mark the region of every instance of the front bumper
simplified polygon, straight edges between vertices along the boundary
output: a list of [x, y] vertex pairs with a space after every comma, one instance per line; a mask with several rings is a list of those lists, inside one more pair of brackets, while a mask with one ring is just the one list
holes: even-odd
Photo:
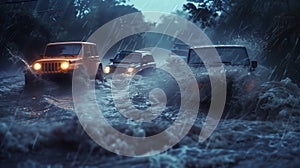
[[33, 70], [27, 69], [24, 71], [25, 75], [31, 76], [37, 79], [50, 80], [55, 80], [59, 79], [57, 80], [66, 79], [72, 79], [73, 71], [62, 72], [56, 73], [39, 73]]

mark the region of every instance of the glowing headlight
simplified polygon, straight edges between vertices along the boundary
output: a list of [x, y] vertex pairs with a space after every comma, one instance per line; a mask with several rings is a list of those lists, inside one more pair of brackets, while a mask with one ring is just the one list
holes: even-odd
[[36, 70], [40, 70], [42, 67], [43, 66], [39, 63], [35, 63], [33, 66], [33, 69]]
[[70, 65], [69, 62], [62, 62], [60, 66], [61, 68], [61, 69], [65, 70], [69, 68]]
[[110, 67], [108, 66], [106, 66], [104, 70], [105, 75], [106, 74], [110, 73]]
[[133, 67], [129, 68], [128, 67], [127, 72], [131, 73], [135, 71], [135, 68], [131, 68]]

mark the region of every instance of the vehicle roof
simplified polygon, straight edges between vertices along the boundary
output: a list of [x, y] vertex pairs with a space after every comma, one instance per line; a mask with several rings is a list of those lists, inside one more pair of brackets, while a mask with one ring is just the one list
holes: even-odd
[[185, 43], [183, 43], [175, 42], [174, 45], [187, 46], [189, 45]]
[[97, 45], [95, 43], [87, 42], [72, 41], [70, 42], [60, 42], [48, 43], [47, 46], [52, 45], [69, 44], [84, 44], [93, 45]]
[[240, 48], [245, 48], [245, 46], [241, 45], [203, 45], [201, 46], [200, 44], [199, 46], [194, 46], [189, 48], [191, 49], [195, 49], [204, 48], [217, 48], [226, 47], [230, 47], [235, 48], [233, 47]]
[[141, 53], [143, 56], [143, 54], [147, 54], [151, 55], [153, 54], [149, 51], [139, 50], [122, 50], [117, 53]]

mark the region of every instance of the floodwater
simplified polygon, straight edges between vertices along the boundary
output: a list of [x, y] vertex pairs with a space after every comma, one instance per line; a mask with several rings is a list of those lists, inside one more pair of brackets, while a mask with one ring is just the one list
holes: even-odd
[[[255, 85], [250, 82], [251, 91], [247, 91], [247, 84], [244, 76], [232, 71], [231, 75], [235, 80], [232, 89], [238, 93], [231, 94], [231, 99], [227, 100], [226, 109], [218, 126], [211, 136], [205, 142], [200, 143], [198, 138], [206, 115], [206, 106], [200, 107], [197, 118], [190, 132], [175, 146], [165, 152], [152, 156], [135, 158], [122, 156], [109, 152], [95, 143], [84, 131], [78, 120], [73, 103], [71, 86], [47, 82], [37, 87], [25, 88], [22, 74], [2, 74], [0, 88], [0, 145], [1, 149], [0, 156], [0, 162], [3, 167], [109, 167], [170, 167], [274, 167], [298, 167], [300, 163], [300, 88], [288, 79], [280, 81], [272, 81], [254, 80]], [[146, 77], [136, 76], [130, 84], [130, 93], [131, 103], [121, 105], [125, 108], [132, 109], [132, 104], [139, 109], [147, 109], [151, 103], [148, 99], [149, 86], [154, 87], [162, 85], [168, 99], [167, 106], [158, 118], [147, 124], [141, 124], [129, 121], [118, 112], [111, 94], [111, 78], [104, 84], [96, 82], [95, 92], [98, 104], [109, 123], [121, 132], [139, 137], [147, 136], [156, 134], [170, 126], [176, 118], [181, 95], [177, 85], [170, 87], [170, 81], [172, 77], [168, 76], [150, 80]], [[206, 90], [203, 86], [200, 95], [205, 95]], [[204, 83], [200, 75], [197, 79], [199, 83]], [[260, 79], [265, 79], [264, 76], [256, 75]], [[165, 83], [159, 85], [160, 81]]]

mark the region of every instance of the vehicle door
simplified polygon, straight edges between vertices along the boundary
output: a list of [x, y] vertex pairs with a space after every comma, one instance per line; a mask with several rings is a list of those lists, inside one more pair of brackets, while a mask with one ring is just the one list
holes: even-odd
[[89, 75], [96, 75], [98, 68], [99, 64], [100, 60], [99, 62], [99, 57], [96, 50], [96, 46], [88, 44], [84, 44], [84, 50], [83, 48], [84, 54], [85, 66]]

